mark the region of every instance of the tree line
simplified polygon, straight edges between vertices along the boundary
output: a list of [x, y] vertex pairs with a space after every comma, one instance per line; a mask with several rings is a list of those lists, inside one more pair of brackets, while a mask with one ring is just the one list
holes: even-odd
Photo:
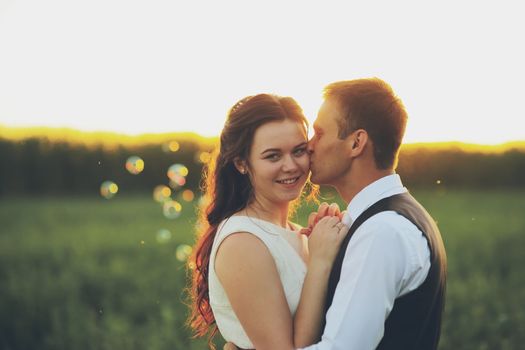
[[[0, 195], [68, 195], [89, 194], [98, 195], [101, 183], [108, 180], [116, 183], [119, 187], [119, 193], [128, 193], [151, 192], [156, 185], [168, 185], [167, 169], [174, 164], [182, 164], [189, 170], [184, 187], [195, 191], [199, 189], [205, 157], [199, 157], [204, 152], [211, 152], [213, 147], [209, 143], [205, 144], [190, 140], [180, 141], [177, 151], [169, 150], [164, 143], [146, 143], [138, 145], [122, 144], [108, 147], [102, 143], [93, 145], [52, 140], [41, 137], [34, 137], [21, 140], [0, 139]], [[415, 187], [441, 186], [449, 188], [470, 188], [479, 189], [502, 188], [525, 188], [525, 149], [511, 148], [501, 152], [484, 152], [472, 150], [467, 151], [458, 147], [438, 148], [413, 146], [401, 149], [397, 171], [402, 177], [405, 185], [410, 188]], [[134, 175], [126, 170], [125, 163], [130, 156], [137, 156], [144, 160], [145, 166], [141, 173]]]

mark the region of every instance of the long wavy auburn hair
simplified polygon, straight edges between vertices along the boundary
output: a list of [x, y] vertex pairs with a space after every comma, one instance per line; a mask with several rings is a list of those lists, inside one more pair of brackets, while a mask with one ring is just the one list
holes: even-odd
[[201, 185], [204, 195], [200, 209], [197, 227], [198, 234], [196, 243], [193, 250], [193, 254], [188, 261], [188, 266], [191, 278], [191, 283], [189, 291], [190, 303], [190, 314], [187, 322], [194, 333], [194, 337], [202, 337], [209, 333], [209, 347], [214, 348], [212, 340], [217, 331], [215, 320], [209, 301], [208, 275], [211, 250], [218, 226], [223, 220], [246, 207], [252, 198], [253, 194], [253, 189], [248, 176], [242, 174], [234, 167], [234, 160], [238, 158], [247, 161], [252, 144], [255, 132], [260, 126], [269, 122], [289, 119], [302, 124], [307, 131], [308, 123], [301, 108], [293, 98], [266, 94], [261, 94], [244, 98], [235, 104], [230, 110], [220, 137], [220, 144], [214, 155], [204, 171]]

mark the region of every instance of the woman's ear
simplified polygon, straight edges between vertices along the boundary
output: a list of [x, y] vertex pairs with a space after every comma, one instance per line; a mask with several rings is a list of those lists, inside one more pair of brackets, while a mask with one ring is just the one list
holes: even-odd
[[234, 165], [239, 172], [244, 175], [245, 173], [246, 175], [247, 171], [246, 161], [243, 160], [238, 157], [233, 160]]

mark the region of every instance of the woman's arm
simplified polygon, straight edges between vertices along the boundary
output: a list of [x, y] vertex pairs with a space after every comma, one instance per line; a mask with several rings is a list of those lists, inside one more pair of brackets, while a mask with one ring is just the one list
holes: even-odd
[[308, 264], [308, 271], [305, 279], [297, 312], [293, 321], [274, 260], [263, 242], [250, 233], [235, 233], [226, 238], [219, 247], [215, 261], [215, 271], [241, 324], [257, 350], [272, 349], [288, 350], [314, 343], [320, 335], [329, 274], [340, 245], [349, 228], [339, 223], [339, 217], [327, 217], [320, 220], [313, 230], [309, 238], [310, 254]]
[[273, 349], [280, 350], [289, 350], [294, 349], [293, 339], [292, 318], [274, 260], [264, 243], [251, 233], [234, 233], [224, 239], [217, 252], [215, 263], [215, 271], [226, 293], [234, 311], [251, 341], [257, 350]]
[[327, 217], [320, 220], [314, 228], [310, 236], [308, 244], [310, 252], [308, 264], [308, 269], [303, 286], [300, 302], [294, 320], [294, 343], [295, 347], [304, 347], [315, 343], [320, 337], [322, 333], [321, 325], [324, 318], [324, 310], [329, 276], [331, 271], [332, 266], [342, 241], [348, 232], [348, 227], [341, 224], [339, 217]]

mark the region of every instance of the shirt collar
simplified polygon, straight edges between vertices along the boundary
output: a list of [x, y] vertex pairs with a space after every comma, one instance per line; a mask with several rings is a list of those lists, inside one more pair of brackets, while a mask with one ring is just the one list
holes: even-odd
[[365, 210], [378, 201], [382, 199], [393, 195], [407, 192], [408, 190], [404, 187], [398, 174], [392, 174], [381, 178], [375, 181], [364, 188], [352, 199], [348, 205], [346, 214], [342, 221], [348, 226], [360, 216]]

